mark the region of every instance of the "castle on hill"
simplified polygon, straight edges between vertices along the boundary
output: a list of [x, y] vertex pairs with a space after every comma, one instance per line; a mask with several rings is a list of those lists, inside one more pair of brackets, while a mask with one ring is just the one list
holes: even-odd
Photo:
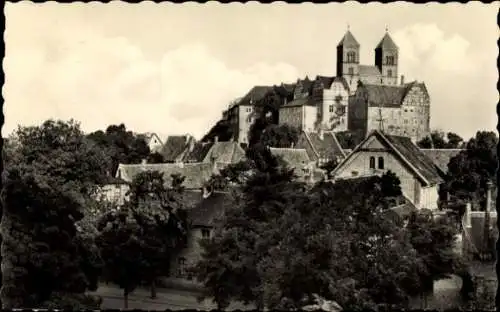
[[399, 76], [399, 49], [387, 31], [374, 50], [374, 65], [360, 65], [360, 45], [349, 29], [337, 46], [336, 76], [317, 76], [313, 78], [298, 79], [295, 83], [270, 86], [255, 86], [245, 96], [231, 104], [223, 114], [223, 118], [233, 130], [232, 139], [241, 143], [248, 143], [248, 133], [251, 125], [260, 114], [271, 111], [275, 116], [276, 122], [296, 127], [304, 132], [317, 132], [330, 131], [334, 132], [349, 131], [359, 133], [365, 138], [372, 130], [378, 130], [387, 134], [408, 137], [415, 141], [420, 140], [430, 134], [430, 98], [424, 82], [413, 81], [406, 83], [403, 75]]

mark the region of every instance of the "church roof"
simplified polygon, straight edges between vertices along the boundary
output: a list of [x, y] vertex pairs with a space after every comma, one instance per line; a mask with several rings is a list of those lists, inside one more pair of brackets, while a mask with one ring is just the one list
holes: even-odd
[[398, 50], [398, 48], [388, 33], [385, 33], [384, 37], [382, 39], [379, 43], [376, 48], [378, 49], [389, 50]]
[[359, 47], [360, 45], [349, 30], [345, 33], [345, 34], [340, 42], [339, 41], [338, 47]]
[[359, 75], [362, 77], [368, 77], [366, 76], [373, 77], [380, 77], [381, 75], [381, 73], [378, 67], [377, 66], [369, 65], [359, 65]]

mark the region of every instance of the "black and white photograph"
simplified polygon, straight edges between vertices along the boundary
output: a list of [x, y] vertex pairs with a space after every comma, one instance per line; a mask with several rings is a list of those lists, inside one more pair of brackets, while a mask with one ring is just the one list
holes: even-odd
[[329, 311], [411, 309], [495, 311], [500, 308], [496, 262], [500, 254], [497, 201], [499, 135], [497, 129], [499, 30], [497, 20], [500, 2], [435, 3], [390, 2], [294, 3], [282, 2], [125, 2], [114, 0], [107, 3], [5, 2], [3, 111], [0, 246], [0, 302], [3, 309], [138, 310], [282, 310]]

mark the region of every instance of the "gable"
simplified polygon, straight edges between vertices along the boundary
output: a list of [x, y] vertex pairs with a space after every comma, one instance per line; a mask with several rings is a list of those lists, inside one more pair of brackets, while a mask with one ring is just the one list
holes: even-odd
[[381, 149], [386, 150], [386, 146], [382, 143], [378, 137], [374, 136], [364, 144], [362, 148], [365, 149]]

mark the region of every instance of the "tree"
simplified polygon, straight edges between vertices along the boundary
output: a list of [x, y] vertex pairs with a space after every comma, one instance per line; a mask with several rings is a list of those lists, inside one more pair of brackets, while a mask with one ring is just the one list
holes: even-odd
[[465, 143], [462, 137], [461, 137], [455, 133], [451, 132], [448, 132], [447, 135], [447, 142], [446, 147], [450, 149], [453, 149], [462, 148]]
[[147, 159], [147, 163], [156, 164], [161, 163], [165, 163], [164, 157], [159, 153], [155, 152], [155, 153], [150, 154]]
[[299, 130], [287, 124], [280, 125], [272, 124], [268, 124], [265, 128], [260, 135], [258, 143], [264, 146], [279, 148], [289, 148], [297, 143], [299, 136]]
[[336, 159], [332, 159], [334, 160], [331, 160], [322, 165], [320, 168], [326, 171], [327, 176], [330, 180], [332, 177], [332, 173], [338, 165], [339, 163]]
[[401, 183], [400, 180], [395, 173], [389, 170], [381, 176], [381, 180], [380, 181], [382, 190], [381, 190], [385, 197], [398, 197], [402, 195]]
[[488, 181], [493, 181], [496, 186], [495, 176], [498, 164], [497, 161], [497, 150], [498, 138], [494, 132], [479, 131], [466, 145], [465, 150], [461, 152], [451, 159], [448, 165], [448, 178], [447, 182], [451, 195], [457, 198], [467, 200], [472, 200], [474, 204], [482, 207], [485, 201], [487, 188], [486, 185]]
[[88, 255], [84, 251], [87, 247], [78, 232], [74, 221], [82, 220], [85, 201], [94, 191], [96, 184], [102, 182], [105, 175], [104, 168], [105, 155], [91, 142], [85, 138], [78, 124], [72, 120], [68, 122], [49, 120], [37, 127], [19, 127], [15, 133], [8, 167], [6, 171], [4, 188], [2, 192], [3, 212], [0, 227], [2, 238], [2, 287], [0, 294], [4, 308], [32, 308], [50, 306], [55, 302], [65, 307], [84, 308], [79, 300], [87, 289], [92, 288], [92, 283], [89, 279]]
[[169, 274], [169, 264], [172, 254], [185, 247], [187, 226], [186, 213], [182, 206], [183, 178], [178, 175], [172, 176], [172, 188], [166, 189], [163, 174], [156, 171], [148, 171], [138, 174], [130, 184], [130, 200], [125, 208], [105, 214], [101, 219], [98, 226], [99, 234], [97, 240], [105, 265], [105, 275], [109, 280], [118, 284], [124, 290], [124, 300], [125, 308], [128, 308], [128, 296], [143, 280], [151, 284], [151, 297], [156, 297], [155, 281], [158, 276]]
[[296, 181], [292, 171], [263, 149], [248, 153], [253, 164], [253, 173], [240, 180], [239, 193], [235, 194], [234, 205], [226, 211], [212, 238], [203, 243], [203, 258], [195, 268], [196, 276], [205, 286], [205, 296], [214, 298], [220, 309], [226, 307], [231, 300], [256, 303], [258, 308], [284, 309], [299, 308], [310, 303], [315, 295], [338, 302], [343, 307], [348, 309], [375, 307], [379, 304], [404, 304], [408, 295], [418, 293], [421, 273], [424, 268], [403, 229], [384, 217], [381, 181], [378, 177], [329, 183], [320, 183], [310, 190], [303, 184]]
[[358, 131], [341, 131], [336, 133], [336, 136], [339, 142], [339, 143], [343, 149], [353, 149], [362, 142], [364, 138], [363, 134]]
[[132, 131], [128, 131], [123, 123], [119, 125], [110, 125], [105, 132], [100, 130], [89, 134], [87, 137], [93, 141], [106, 152], [110, 160], [108, 167], [109, 174], [114, 174], [116, 171], [120, 163], [127, 164], [133, 164], [140, 163], [143, 159], [147, 159], [150, 153], [150, 150], [143, 136], [136, 136]]
[[443, 131], [435, 130], [430, 133], [430, 135], [425, 137], [418, 142], [417, 141], [417, 146], [424, 149], [432, 149], [430, 148], [439, 149], [453, 149], [462, 148], [464, 141], [460, 136], [455, 133], [451, 132], [446, 133], [446, 136]]

